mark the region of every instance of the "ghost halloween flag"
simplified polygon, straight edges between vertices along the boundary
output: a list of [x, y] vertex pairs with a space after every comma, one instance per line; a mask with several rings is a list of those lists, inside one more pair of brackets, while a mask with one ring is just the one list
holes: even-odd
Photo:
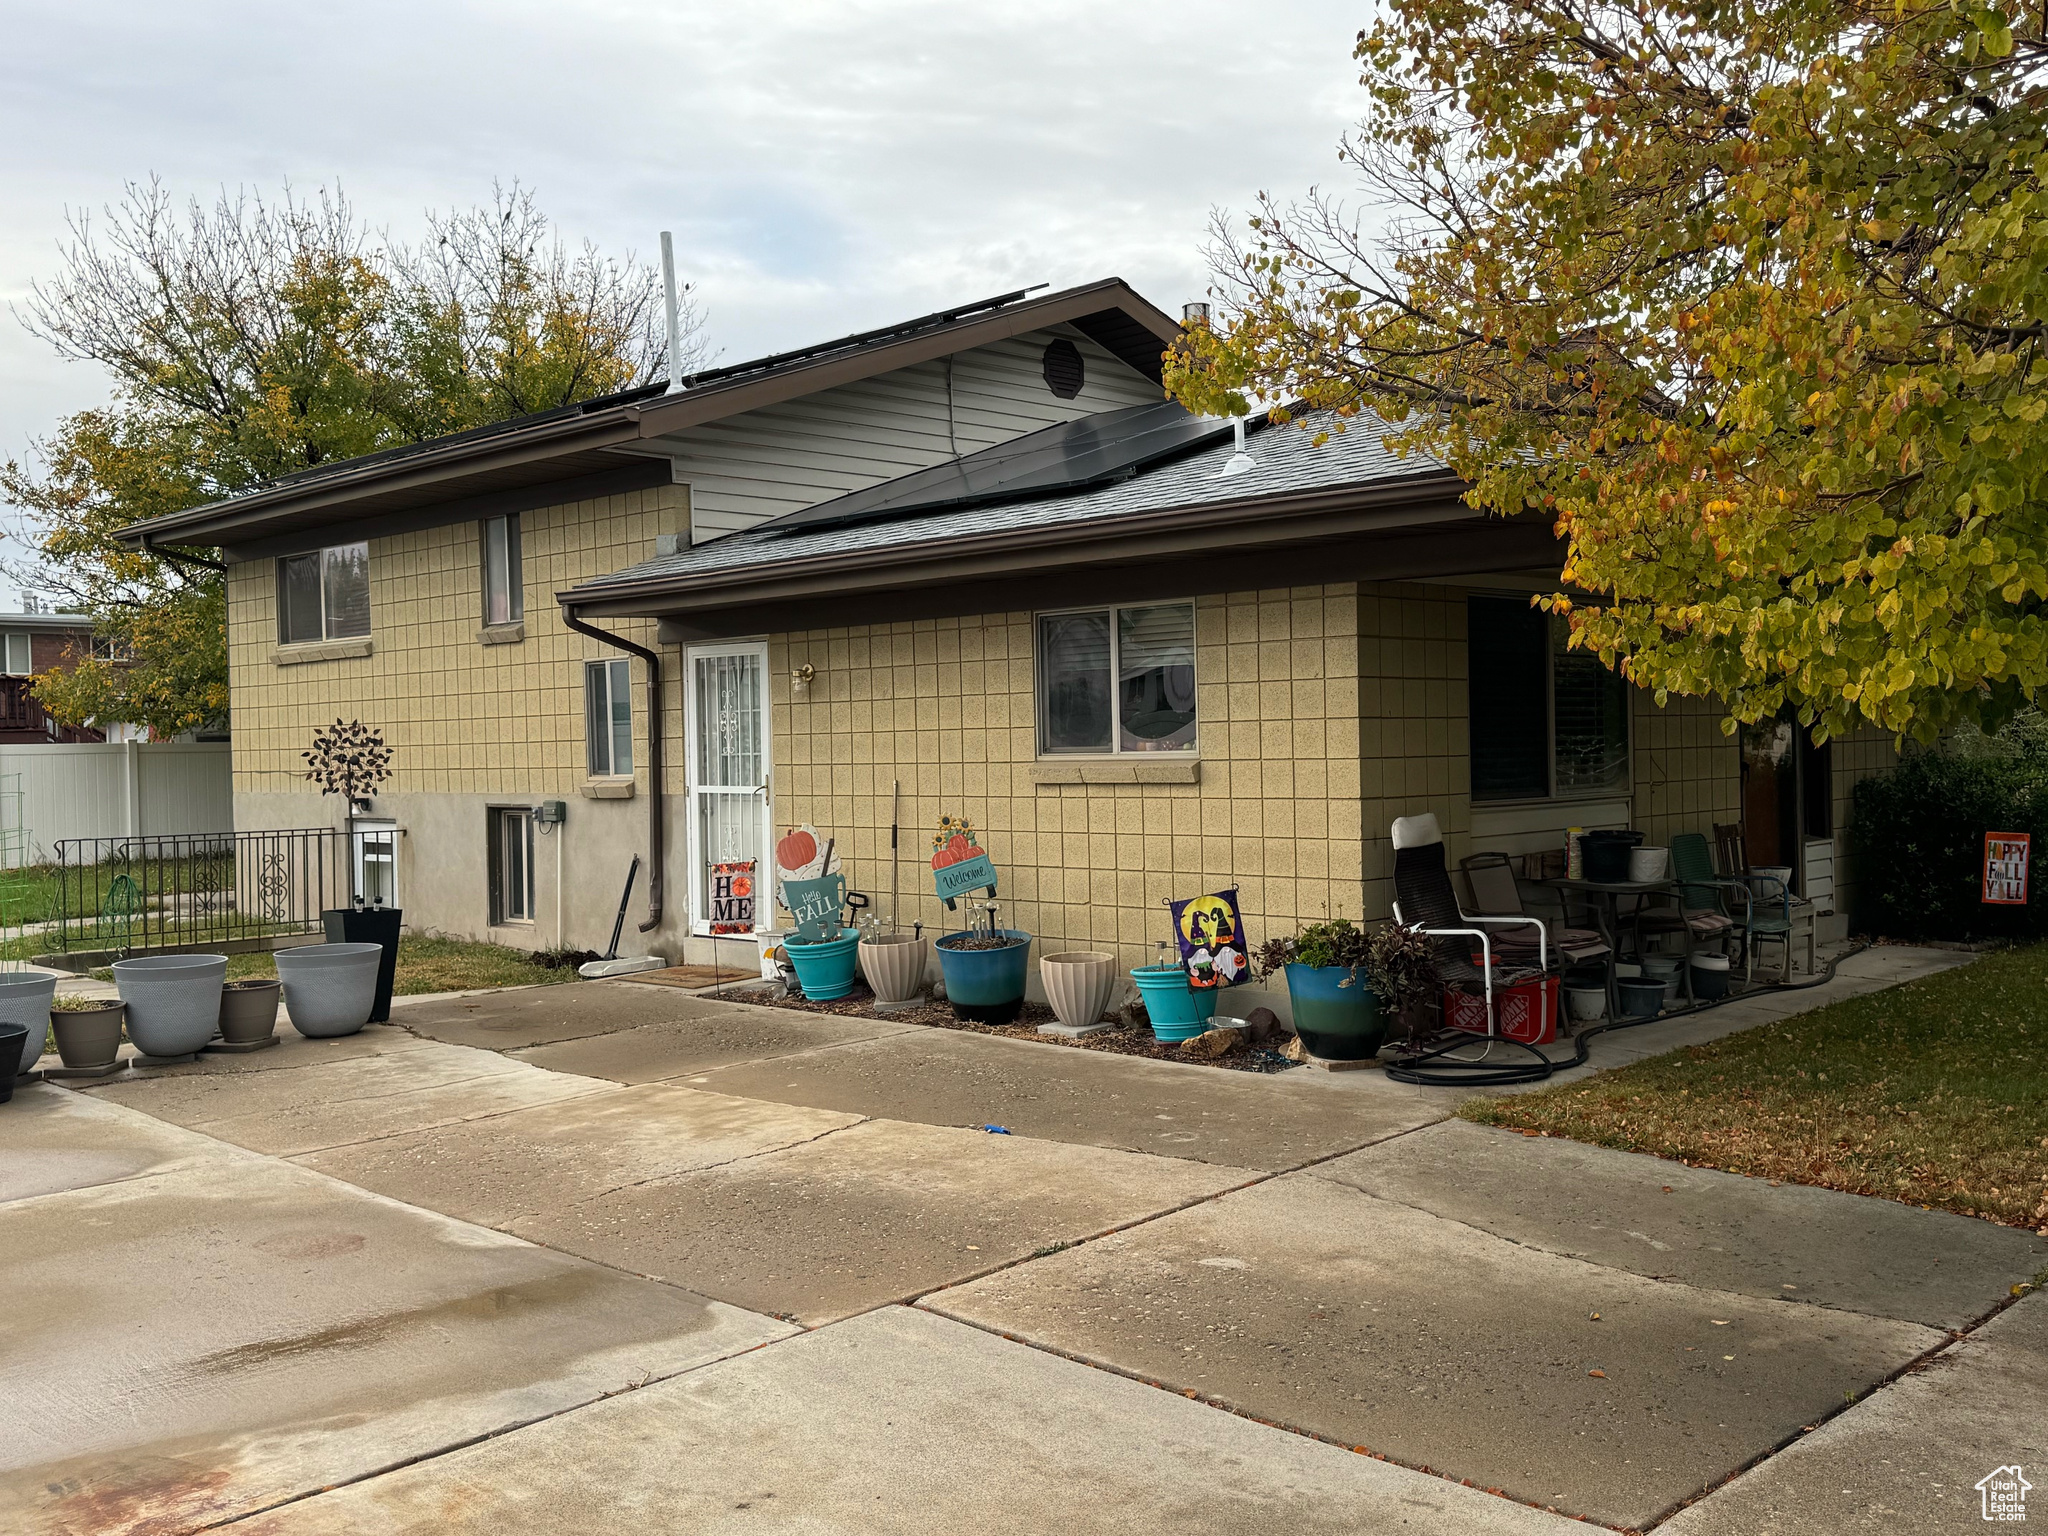
[[1238, 890], [1234, 889], [1171, 903], [1171, 912], [1180, 954], [1193, 988], [1211, 988], [1232, 986], [1249, 981], [1248, 950], [1237, 902]]

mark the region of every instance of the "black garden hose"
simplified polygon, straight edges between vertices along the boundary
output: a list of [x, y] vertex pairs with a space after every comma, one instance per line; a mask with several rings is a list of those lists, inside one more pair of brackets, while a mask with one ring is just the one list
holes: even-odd
[[[1574, 1054], [1568, 1059], [1552, 1059], [1534, 1046], [1500, 1037], [1480, 1037], [1458, 1031], [1458, 1037], [1427, 1051], [1389, 1061], [1385, 1069], [1388, 1079], [1408, 1084], [1468, 1088], [1506, 1086], [1540, 1082], [1557, 1073], [1586, 1064], [1592, 1039], [1610, 1031], [1687, 1018], [1731, 1003], [1765, 994], [1753, 991], [1695, 1004], [1681, 1011], [1606, 1022], [1583, 1031], [1574, 1038]], [[1452, 1058], [1447, 1053], [1479, 1043], [1512, 1045], [1536, 1059], [1531, 1063], [1514, 1064]], [[1766, 990], [1773, 993], [1811, 988], [1832, 981], [1841, 962], [1871, 947], [1863, 942], [1833, 957], [1823, 972], [1803, 982], [1776, 984]]]

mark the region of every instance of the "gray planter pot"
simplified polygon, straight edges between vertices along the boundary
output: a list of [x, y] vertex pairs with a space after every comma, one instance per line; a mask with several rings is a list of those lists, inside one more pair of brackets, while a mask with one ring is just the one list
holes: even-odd
[[152, 1057], [178, 1057], [198, 1052], [212, 1039], [218, 1028], [227, 957], [222, 955], [168, 955], [144, 957], [116, 962], [112, 969], [122, 999], [127, 1005], [127, 1034], [139, 1052]]
[[16, 1063], [7, 1069], [10, 1077], [31, 1071], [42, 1054], [49, 1027], [50, 1007], [57, 979], [54, 975], [34, 974], [0, 975], [0, 1024], [20, 1024], [29, 1031]]
[[303, 946], [276, 951], [274, 957], [290, 1022], [301, 1035], [313, 1038], [328, 1038], [354, 1034], [368, 1023], [376, 1001], [378, 968], [384, 950], [376, 943], [343, 943]]
[[102, 1005], [89, 1010], [52, 1010], [49, 1020], [64, 1067], [73, 1070], [94, 1070], [110, 1066], [117, 1060], [124, 1022], [125, 1005], [115, 1000], [108, 1000]]
[[220, 1031], [223, 1042], [234, 1044], [248, 1044], [269, 1039], [274, 1033], [281, 996], [281, 984], [276, 980], [252, 979], [228, 984], [223, 988], [220, 1017]]

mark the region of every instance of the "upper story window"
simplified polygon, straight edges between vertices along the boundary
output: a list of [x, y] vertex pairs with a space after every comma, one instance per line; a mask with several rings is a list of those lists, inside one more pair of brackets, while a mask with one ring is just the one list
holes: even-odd
[[1468, 599], [1468, 699], [1470, 715], [1471, 796], [1474, 801], [1587, 798], [1627, 793], [1630, 784], [1629, 685], [1591, 653], [1567, 647], [1565, 625], [1517, 596], [1474, 596]]
[[1042, 754], [1194, 751], [1197, 741], [1193, 604], [1167, 603], [1043, 614], [1037, 619], [1037, 689], [1039, 750]]
[[4, 642], [0, 642], [0, 660], [4, 660], [4, 673], [11, 676], [33, 675], [32, 638], [29, 631], [6, 631], [4, 635]]
[[633, 739], [631, 701], [631, 663], [624, 658], [586, 662], [587, 759], [588, 771], [591, 777], [627, 777], [633, 774]]
[[280, 642], [291, 643], [366, 637], [370, 634], [370, 600], [367, 543], [352, 543], [279, 559], [277, 571]]
[[483, 622], [487, 625], [503, 625], [517, 623], [523, 619], [523, 588], [521, 562], [520, 520], [517, 514], [487, 518], [481, 524], [484, 605]]

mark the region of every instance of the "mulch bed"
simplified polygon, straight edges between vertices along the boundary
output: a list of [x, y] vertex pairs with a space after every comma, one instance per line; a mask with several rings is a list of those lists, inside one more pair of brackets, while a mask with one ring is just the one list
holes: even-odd
[[875, 1011], [872, 991], [857, 981], [853, 992], [842, 998], [828, 1001], [776, 996], [772, 989], [729, 988], [706, 995], [805, 1012], [872, 1018], [1026, 1040], [1036, 1043], [1244, 1072], [1269, 1073], [1298, 1066], [1275, 1050], [1239, 1051], [1213, 1060], [1189, 1056], [1178, 1044], [1159, 1041], [1148, 1028], [1120, 1021], [1117, 1028], [1081, 1039], [1038, 1033], [1038, 1025], [1057, 1021], [1051, 1008], [1027, 1002], [1016, 1024], [990, 1025], [959, 1020], [945, 1001], [928, 1000], [918, 1007], [883, 1013]]

